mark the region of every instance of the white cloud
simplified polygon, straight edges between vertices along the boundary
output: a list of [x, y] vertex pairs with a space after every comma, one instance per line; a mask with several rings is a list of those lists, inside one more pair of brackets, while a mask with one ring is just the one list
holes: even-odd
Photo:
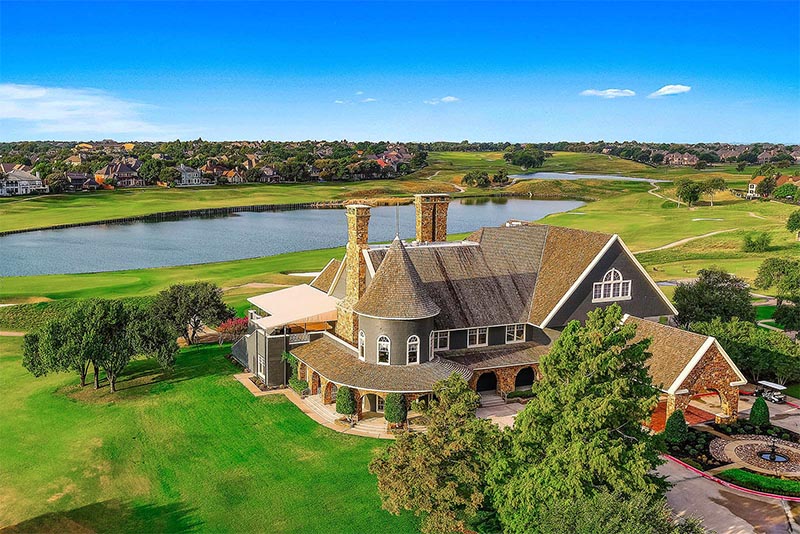
[[658, 90], [650, 94], [647, 98], [655, 98], [663, 96], [679, 94], [688, 92], [691, 90], [691, 86], [684, 85], [678, 84], [673, 84], [669, 85], [665, 85]]
[[345, 104], [346, 102], [338, 99], [333, 101], [334, 104]]
[[596, 96], [607, 99], [610, 99], [622, 97], [632, 97], [636, 95], [635, 91], [628, 89], [612, 89], [614, 88], [602, 90], [590, 89], [585, 90], [580, 93], [583, 96]]
[[101, 132], [106, 135], [117, 134], [160, 134], [164, 132], [163, 127], [149, 122], [142, 117], [142, 111], [150, 106], [122, 99], [100, 90], [88, 88], [67, 88], [17, 84], [0, 84], [0, 119], [9, 119], [23, 122], [36, 131], [47, 133], [68, 133]]
[[362, 103], [368, 103], [377, 102], [377, 98], [373, 98], [369, 97], [371, 98], [366, 98], [361, 100]]
[[437, 99], [424, 100], [423, 103], [430, 105], [437, 105], [440, 103], [452, 103], [460, 101], [459, 97], [451, 96], [446, 96], [441, 98]]
[[357, 91], [356, 90], [355, 95], [359, 95], [359, 96], [364, 94], [364, 91]]

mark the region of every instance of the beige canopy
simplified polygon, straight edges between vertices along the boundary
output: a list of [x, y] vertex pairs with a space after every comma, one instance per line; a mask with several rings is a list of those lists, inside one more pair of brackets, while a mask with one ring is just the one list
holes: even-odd
[[248, 301], [269, 315], [254, 321], [259, 327], [268, 330], [290, 324], [335, 321], [337, 299], [306, 284], [302, 284], [273, 292], [251, 297]]

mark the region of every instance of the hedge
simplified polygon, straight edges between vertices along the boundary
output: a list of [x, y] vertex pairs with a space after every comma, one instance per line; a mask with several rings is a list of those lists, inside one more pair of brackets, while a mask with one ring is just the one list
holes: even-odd
[[384, 417], [388, 422], [398, 424], [404, 422], [407, 417], [407, 408], [404, 396], [400, 393], [390, 393], [386, 395], [384, 402]]
[[746, 488], [784, 496], [800, 496], [800, 481], [776, 478], [756, 473], [742, 469], [736, 468], [728, 470], [722, 472], [717, 475], [719, 478]]

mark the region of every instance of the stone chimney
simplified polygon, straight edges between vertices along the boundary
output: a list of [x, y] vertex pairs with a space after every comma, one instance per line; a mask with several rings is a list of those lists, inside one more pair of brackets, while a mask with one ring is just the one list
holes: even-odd
[[367, 267], [363, 252], [368, 246], [368, 228], [370, 216], [370, 206], [355, 204], [346, 206], [348, 237], [345, 260], [346, 264], [346, 290], [345, 297], [337, 306], [337, 320], [335, 332], [338, 337], [354, 345], [357, 343], [358, 323], [358, 316], [353, 312], [353, 308], [364, 293], [366, 286]]
[[442, 242], [446, 241], [447, 235], [447, 214], [450, 197], [448, 194], [417, 194], [415, 197], [416, 219], [416, 241], [420, 243], [431, 242]]

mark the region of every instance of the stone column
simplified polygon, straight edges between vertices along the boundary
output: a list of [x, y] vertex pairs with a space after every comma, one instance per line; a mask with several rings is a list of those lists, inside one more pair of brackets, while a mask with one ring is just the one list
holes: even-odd
[[346, 292], [345, 297], [337, 306], [337, 321], [335, 329], [336, 335], [354, 345], [357, 343], [358, 321], [358, 316], [353, 312], [353, 308], [365, 291], [367, 270], [366, 263], [363, 252], [368, 246], [368, 230], [370, 215], [370, 207], [365, 205], [347, 205], [346, 210], [348, 230], [348, 241], [346, 247]]
[[447, 214], [450, 197], [446, 194], [419, 194], [415, 196], [416, 230], [416, 242], [441, 242], [446, 241], [447, 235]]

